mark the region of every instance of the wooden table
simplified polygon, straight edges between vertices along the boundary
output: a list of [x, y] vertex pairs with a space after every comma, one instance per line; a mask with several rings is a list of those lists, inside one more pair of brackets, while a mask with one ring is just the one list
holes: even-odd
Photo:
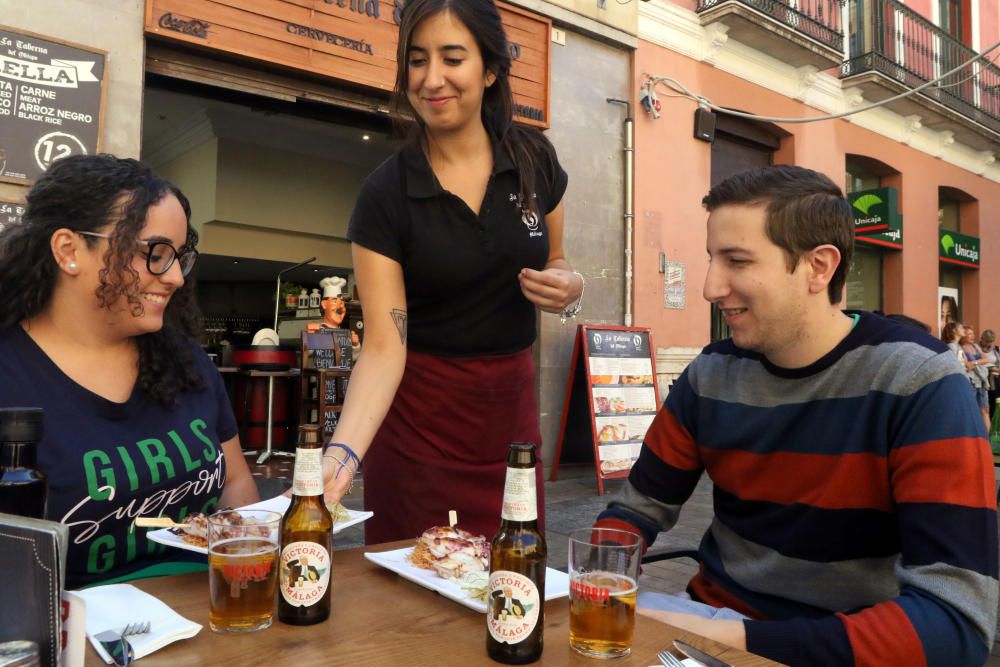
[[[276, 622], [267, 630], [246, 634], [217, 634], [208, 627], [207, 572], [131, 582], [139, 588], [159, 598], [183, 616], [205, 626], [196, 637], [174, 643], [140, 660], [142, 667], [181, 667], [198, 665], [237, 666], [293, 664], [297, 667], [338, 665], [404, 667], [493, 665], [485, 653], [485, 616], [404, 579], [363, 558], [364, 551], [386, 551], [410, 545], [410, 541], [333, 552], [333, 599], [330, 619], [314, 626], [295, 627]], [[777, 664], [762, 657], [740, 651], [638, 615], [632, 656], [607, 662], [578, 655], [568, 645], [568, 604], [564, 598], [545, 603], [545, 649], [537, 665], [624, 666], [648, 666], [657, 664], [656, 652], [670, 646], [673, 638], [681, 638], [739, 667], [769, 667]], [[87, 667], [105, 666], [92, 647], [86, 648]]]

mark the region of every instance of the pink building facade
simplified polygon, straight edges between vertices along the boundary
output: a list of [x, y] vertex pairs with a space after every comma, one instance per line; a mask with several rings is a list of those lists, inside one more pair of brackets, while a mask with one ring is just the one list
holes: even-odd
[[[958, 316], [978, 329], [1000, 327], [1000, 167], [1000, 68], [979, 61], [941, 82], [944, 86], [906, 94], [992, 47], [1000, 38], [1000, 14], [995, 0], [835, 0], [654, 0], [640, 4], [639, 47], [635, 55], [635, 83], [641, 98], [649, 89], [650, 77], [667, 77], [717, 106], [763, 117], [749, 120], [718, 112], [701, 124], [702, 138], [696, 137], [696, 102], [672, 94], [663, 82], [652, 87], [659, 102], [658, 116], [637, 105], [635, 128], [634, 324], [654, 330], [662, 385], [668, 384], [702, 346], [727, 333], [701, 294], [707, 268], [705, 214], [700, 201], [713, 184], [734, 173], [763, 164], [796, 164], [826, 173], [862, 204], [880, 201], [879, 216], [866, 215], [856, 206], [857, 254], [845, 291], [843, 307], [905, 314], [925, 322], [938, 333], [942, 296], [952, 296], [959, 305]], [[830, 116], [883, 104], [842, 118], [796, 123], [779, 120]]]

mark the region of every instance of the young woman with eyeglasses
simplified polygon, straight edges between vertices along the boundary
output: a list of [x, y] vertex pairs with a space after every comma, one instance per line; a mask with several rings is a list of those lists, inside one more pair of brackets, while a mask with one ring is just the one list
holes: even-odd
[[218, 505], [243, 505], [259, 498], [241, 451], [237, 427], [220, 375], [197, 343], [197, 313], [190, 273], [197, 258], [197, 234], [191, 226], [189, 202], [179, 190], [136, 160], [97, 155], [68, 157], [53, 164], [29, 190], [23, 222], [0, 232], [0, 282], [5, 306], [0, 312], [0, 406], [31, 406], [44, 408], [44, 436], [38, 448], [38, 466], [49, 476], [47, 518], [67, 524], [71, 530], [66, 585], [71, 588], [101, 582], [176, 572], [202, 566], [178, 561], [188, 553], [151, 542], [132, 522], [138, 516], [165, 516], [178, 520], [193, 512], [210, 512]]

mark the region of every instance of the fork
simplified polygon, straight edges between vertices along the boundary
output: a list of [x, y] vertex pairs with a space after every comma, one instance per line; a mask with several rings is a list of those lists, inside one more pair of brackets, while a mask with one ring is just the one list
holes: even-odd
[[119, 667], [124, 667], [134, 661], [134, 653], [131, 645], [125, 637], [147, 633], [150, 629], [151, 623], [147, 621], [128, 624], [120, 633], [110, 629], [93, 636], [105, 649]]
[[657, 657], [664, 667], [686, 667], [680, 660], [668, 651], [662, 651], [657, 654]]

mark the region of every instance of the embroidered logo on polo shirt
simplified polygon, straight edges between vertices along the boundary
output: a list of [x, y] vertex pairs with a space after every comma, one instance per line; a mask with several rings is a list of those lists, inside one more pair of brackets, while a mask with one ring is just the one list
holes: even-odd
[[[524, 206], [520, 193], [511, 193], [508, 200], [515, 203], [521, 213], [522, 222], [527, 228], [529, 233], [529, 237], [538, 237], [544, 234], [539, 228], [539, 218], [537, 214], [528, 207]], [[532, 199], [537, 198], [537, 194], [532, 192]]]

